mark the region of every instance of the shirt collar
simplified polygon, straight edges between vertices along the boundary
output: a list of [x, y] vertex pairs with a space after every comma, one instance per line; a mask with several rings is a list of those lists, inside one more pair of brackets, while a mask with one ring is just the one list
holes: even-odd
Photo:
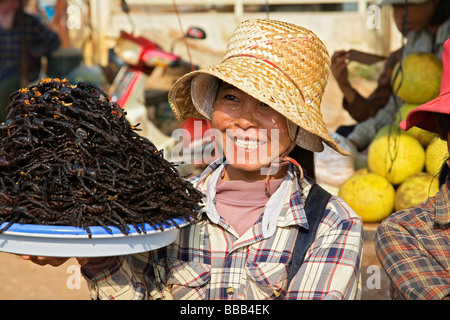
[[289, 202], [285, 204], [286, 208], [285, 213], [281, 215], [278, 220], [278, 226], [283, 227], [292, 225], [296, 225], [305, 229], [308, 229], [309, 227], [304, 207], [305, 202], [313, 183], [309, 177], [305, 176], [303, 180], [299, 182], [300, 178], [300, 175], [296, 167], [294, 171], [295, 176], [294, 180], [296, 180], [300, 183], [294, 183], [292, 192], [290, 196]]
[[[290, 192], [289, 199], [285, 204], [278, 217], [276, 226], [283, 227], [294, 225], [307, 229], [309, 228], [304, 208], [304, 204], [307, 197], [312, 186], [312, 181], [309, 177], [305, 176], [303, 180], [298, 183], [292, 183], [292, 187]], [[196, 177], [196, 182], [194, 182], [194, 186], [205, 194], [205, 196], [202, 203], [207, 204], [208, 182], [211, 178], [215, 170], [222, 166], [226, 162], [225, 158], [220, 158], [215, 161], [206, 168], [200, 175]], [[297, 168], [293, 165], [293, 181], [299, 181], [300, 178], [300, 174]], [[199, 211], [199, 218], [208, 211], [206, 205]], [[212, 223], [214, 220], [218, 220], [213, 218]]]
[[219, 167], [226, 161], [225, 158], [218, 158], [206, 168], [204, 170], [201, 174], [193, 178], [195, 180], [194, 185], [194, 187], [205, 193], [207, 190], [207, 181], [213, 171], [217, 169]]

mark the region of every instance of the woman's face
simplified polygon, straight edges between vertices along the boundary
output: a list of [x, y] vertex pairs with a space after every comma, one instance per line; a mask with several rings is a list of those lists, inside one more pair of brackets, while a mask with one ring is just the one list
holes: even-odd
[[[225, 173], [224, 180], [260, 180], [266, 177], [268, 164], [289, 148], [292, 144], [288, 131], [287, 121], [285, 117], [270, 107], [244, 92], [229, 84], [223, 82], [219, 90], [212, 115], [212, 124], [218, 146], [222, 149], [229, 164]], [[274, 173], [273, 178], [281, 177], [285, 173], [285, 169]]]
[[[430, 28], [430, 23], [431, 19], [435, 13], [436, 7], [439, 4], [440, 0], [430, 0], [426, 2], [418, 4], [408, 4], [407, 11], [406, 23], [405, 28], [406, 28], [404, 36], [411, 31], [419, 31]], [[403, 4], [393, 4], [394, 12], [394, 19], [397, 26], [400, 32], [403, 32], [403, 24], [405, 12]]]

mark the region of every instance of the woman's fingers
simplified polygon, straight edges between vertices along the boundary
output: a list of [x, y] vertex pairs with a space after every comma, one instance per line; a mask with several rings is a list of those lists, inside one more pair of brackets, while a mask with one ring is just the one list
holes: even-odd
[[34, 263], [42, 266], [47, 265], [56, 266], [54, 267], [59, 266], [65, 263], [69, 258], [48, 257], [37, 256], [23, 255], [22, 255], [23, 260], [28, 260]]

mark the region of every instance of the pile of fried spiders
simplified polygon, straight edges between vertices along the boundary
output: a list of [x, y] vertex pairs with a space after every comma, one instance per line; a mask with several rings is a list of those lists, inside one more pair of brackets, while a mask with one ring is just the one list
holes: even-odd
[[188, 182], [181, 177], [173, 164], [167, 161], [151, 141], [139, 135], [137, 126], [130, 125], [126, 118], [126, 112], [108, 98], [102, 90], [88, 83], [79, 83], [75, 85], [64, 79], [43, 79], [39, 84], [18, 90], [11, 95], [7, 120], [0, 125], [0, 217], [1, 233], [14, 223], [49, 225], [64, 225], [85, 228], [91, 238], [89, 226], [101, 226], [109, 230], [111, 226], [118, 227], [124, 235], [128, 234], [128, 225], [134, 225], [139, 232], [145, 232], [142, 226], [146, 223], [160, 230], [169, 222], [175, 224], [175, 217], [193, 221], [201, 207], [200, 202], [203, 195]]

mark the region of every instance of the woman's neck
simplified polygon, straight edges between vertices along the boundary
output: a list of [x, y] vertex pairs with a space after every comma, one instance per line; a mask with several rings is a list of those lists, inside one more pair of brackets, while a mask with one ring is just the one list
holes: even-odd
[[[231, 165], [227, 165], [224, 170], [222, 178], [223, 181], [238, 180], [251, 181], [262, 180], [266, 179], [267, 175], [269, 172], [269, 168], [264, 168], [259, 170], [253, 171], [248, 171], [233, 167]], [[282, 167], [272, 170], [270, 174], [269, 180], [279, 179], [285, 176], [288, 170], [288, 166], [282, 166]]]

